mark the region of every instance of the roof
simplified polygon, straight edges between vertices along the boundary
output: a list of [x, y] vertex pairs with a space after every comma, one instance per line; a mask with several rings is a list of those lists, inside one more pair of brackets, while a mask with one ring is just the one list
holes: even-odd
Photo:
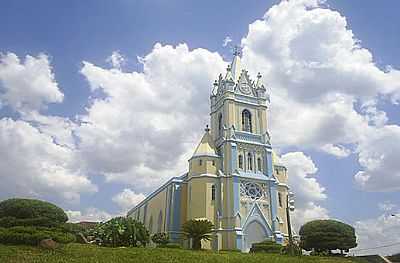
[[192, 157], [205, 156], [218, 157], [218, 155], [216, 153], [214, 143], [208, 128], [208, 125], [207, 128], [206, 127], [205, 132], [200, 142], [196, 148], [194, 153]]

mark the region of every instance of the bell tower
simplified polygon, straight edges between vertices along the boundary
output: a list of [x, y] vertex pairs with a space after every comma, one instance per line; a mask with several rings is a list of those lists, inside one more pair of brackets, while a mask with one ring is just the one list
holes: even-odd
[[225, 75], [220, 74], [217, 80], [215, 80], [210, 98], [211, 102], [211, 134], [217, 154], [221, 157], [220, 170], [221, 181], [220, 190], [222, 199], [219, 213], [220, 226], [227, 231], [228, 239], [233, 244], [224, 244], [228, 247], [241, 248], [244, 252], [257, 240], [247, 240], [251, 235], [246, 232], [262, 232], [263, 239], [270, 238], [278, 242], [283, 242], [282, 229], [283, 229], [278, 209], [278, 186], [279, 182], [274, 175], [272, 151], [268, 129], [267, 117], [270, 99], [262, 82], [262, 75], [258, 73], [255, 80], [251, 79], [247, 71], [241, 67], [241, 51], [236, 47], [232, 62], [227, 67]]

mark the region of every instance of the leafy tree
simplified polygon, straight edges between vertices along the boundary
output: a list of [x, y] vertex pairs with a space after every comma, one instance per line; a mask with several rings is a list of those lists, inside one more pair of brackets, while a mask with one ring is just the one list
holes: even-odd
[[214, 226], [210, 221], [206, 219], [198, 220], [193, 219], [188, 221], [183, 224], [182, 229], [183, 234], [186, 239], [192, 239], [192, 249], [198, 250], [201, 249], [201, 241], [204, 240], [211, 240], [212, 238], [211, 233]]
[[353, 227], [344, 223], [334, 220], [316, 220], [309, 222], [302, 226], [299, 233], [301, 237], [301, 241], [300, 244], [303, 249], [308, 250], [313, 250], [318, 253], [326, 252], [330, 253], [331, 250], [340, 249], [343, 254], [343, 250], [346, 251], [357, 246], [356, 240], [355, 231]]
[[169, 237], [168, 233], [155, 233], [151, 238], [153, 242], [157, 244], [159, 246], [163, 246], [167, 244], [168, 242], [169, 244]]
[[62, 209], [55, 205], [44, 201], [32, 199], [22, 199], [16, 198], [14, 199], [10, 199], [0, 202], [0, 225], [5, 227], [20, 226], [57, 226], [66, 222], [68, 218], [66, 214]]
[[93, 230], [90, 232], [97, 238], [101, 240], [102, 244], [109, 245], [114, 247], [119, 246], [131, 246], [135, 247], [139, 244], [145, 247], [149, 240], [149, 232], [142, 223], [131, 218], [123, 217], [117, 217], [99, 225]]

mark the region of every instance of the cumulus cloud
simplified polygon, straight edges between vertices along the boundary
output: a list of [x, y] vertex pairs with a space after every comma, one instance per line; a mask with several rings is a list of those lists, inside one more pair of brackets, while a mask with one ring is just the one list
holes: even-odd
[[[392, 161], [397, 155], [397, 125], [387, 126], [388, 118], [385, 112], [377, 108], [377, 100], [388, 97], [394, 104], [398, 102], [400, 91], [400, 72], [392, 67], [382, 70], [375, 65], [371, 52], [364, 48], [348, 27], [346, 18], [338, 12], [325, 7], [322, 0], [291, 0], [281, 2], [269, 9], [263, 18], [250, 24], [248, 34], [242, 39], [243, 61], [253, 74], [260, 71], [265, 77], [265, 82], [271, 91], [271, 104], [270, 124], [274, 143], [283, 146], [295, 146], [301, 149], [313, 148], [340, 158], [345, 158], [354, 152], [359, 155], [359, 162], [363, 169], [355, 175], [355, 181], [362, 189], [374, 191], [392, 191], [400, 188], [398, 167]], [[394, 140], [388, 151], [383, 154], [384, 148], [374, 149], [374, 143], [370, 138], [376, 138], [382, 145], [389, 134]]]
[[380, 203], [379, 202], [378, 206], [380, 210], [387, 212], [391, 211], [397, 207], [397, 205], [392, 203], [393, 202], [387, 201], [384, 202]]
[[0, 197], [17, 196], [22, 196], [56, 198], [63, 200], [75, 201], [79, 200], [80, 193], [85, 192], [95, 192], [97, 189], [80, 169], [81, 165], [73, 150], [54, 143], [53, 139], [50, 135], [43, 133], [25, 121], [17, 121], [7, 118], [0, 119], [0, 170], [1, 172]]
[[26, 56], [25, 61], [21, 61], [15, 53], [8, 53], [6, 54], [0, 54], [0, 105], [6, 105], [17, 111], [24, 112], [28, 112], [34, 110], [38, 110], [42, 108], [48, 103], [55, 103], [63, 101], [63, 94], [59, 89], [57, 82], [55, 80], [47, 55], [41, 54], [36, 57], [28, 55]]
[[145, 199], [145, 195], [141, 193], [136, 193], [130, 189], [124, 189], [123, 191], [113, 197], [112, 200], [125, 212], [132, 208], [143, 200]]
[[79, 200], [81, 193], [91, 193], [97, 191], [97, 187], [90, 181], [85, 172], [83, 163], [77, 158], [73, 130], [77, 125], [73, 122], [62, 117], [42, 115], [40, 111], [50, 103], [55, 103], [63, 101], [63, 94], [59, 89], [58, 85], [54, 78], [48, 57], [42, 54], [36, 57], [26, 56], [25, 61], [21, 61], [13, 52], [0, 55], [0, 104], [8, 106], [19, 113], [19, 119], [4, 118], [0, 119], [0, 172], [1, 176], [0, 193], [0, 198], [6, 198], [12, 196], [20, 196], [40, 198], [55, 200], [60, 203], [64, 201], [75, 202]]
[[385, 255], [389, 255], [394, 254], [399, 252], [400, 246], [400, 216], [385, 215], [385, 214], [377, 218], [373, 218], [365, 220], [361, 220], [356, 222], [354, 227], [355, 227], [357, 237], [358, 247], [350, 251], [357, 255], [380, 254]]
[[119, 51], [113, 51], [111, 56], [106, 59], [107, 62], [111, 64], [112, 67], [117, 69], [121, 70], [122, 65], [125, 64], [126, 60], [124, 56], [121, 55]]
[[71, 210], [69, 210], [65, 211], [68, 216], [69, 220], [67, 221], [74, 223], [83, 221], [98, 222], [103, 222], [107, 221], [112, 218], [118, 216], [124, 216], [121, 214], [122, 215], [115, 214], [111, 214], [103, 210], [97, 209], [99, 208], [90, 207], [83, 211]]
[[400, 126], [394, 125], [385, 125], [384, 127], [376, 129], [368, 135], [370, 136], [361, 141], [358, 147], [359, 157], [359, 162], [363, 170], [359, 171], [355, 176], [355, 182], [361, 189], [369, 191], [400, 191], [400, 164], [398, 161], [398, 156], [400, 156]]
[[140, 60], [143, 64], [144, 72], [123, 72], [119, 70], [101, 68], [88, 62], [84, 62], [81, 72], [86, 78], [93, 91], [100, 90], [105, 94], [104, 98], [95, 98], [87, 109], [87, 114], [80, 117], [82, 124], [75, 132], [80, 139], [79, 149], [93, 171], [97, 173], [104, 174], [109, 181], [119, 181], [132, 185], [134, 191], [145, 191], [149, 191], [170, 177], [179, 175], [187, 170], [188, 149], [192, 150], [203, 132], [202, 128], [208, 121], [208, 108], [209, 93], [214, 79], [227, 65], [217, 53], [212, 53], [204, 49], [189, 50], [186, 44], [181, 44], [175, 47], [167, 45], [156, 44], [151, 52]]
[[288, 170], [289, 185], [291, 186], [291, 191], [294, 191], [295, 197], [296, 209], [292, 216], [294, 228], [297, 232], [302, 225], [310, 220], [326, 218], [328, 217], [328, 210], [317, 203], [326, 199], [325, 188], [319, 184], [315, 177], [315, 173], [317, 172], [317, 168], [311, 158], [300, 152], [292, 152], [284, 154], [280, 159], [280, 162], [286, 166]]

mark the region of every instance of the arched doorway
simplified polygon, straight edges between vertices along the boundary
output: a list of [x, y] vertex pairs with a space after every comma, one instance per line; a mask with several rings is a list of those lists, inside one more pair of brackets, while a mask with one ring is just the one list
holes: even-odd
[[249, 223], [246, 226], [243, 232], [244, 232], [244, 244], [243, 251], [248, 252], [250, 249], [253, 243], [257, 243], [265, 240], [269, 238], [269, 236], [265, 228], [266, 227], [262, 225], [262, 223], [257, 220], [254, 220]]

